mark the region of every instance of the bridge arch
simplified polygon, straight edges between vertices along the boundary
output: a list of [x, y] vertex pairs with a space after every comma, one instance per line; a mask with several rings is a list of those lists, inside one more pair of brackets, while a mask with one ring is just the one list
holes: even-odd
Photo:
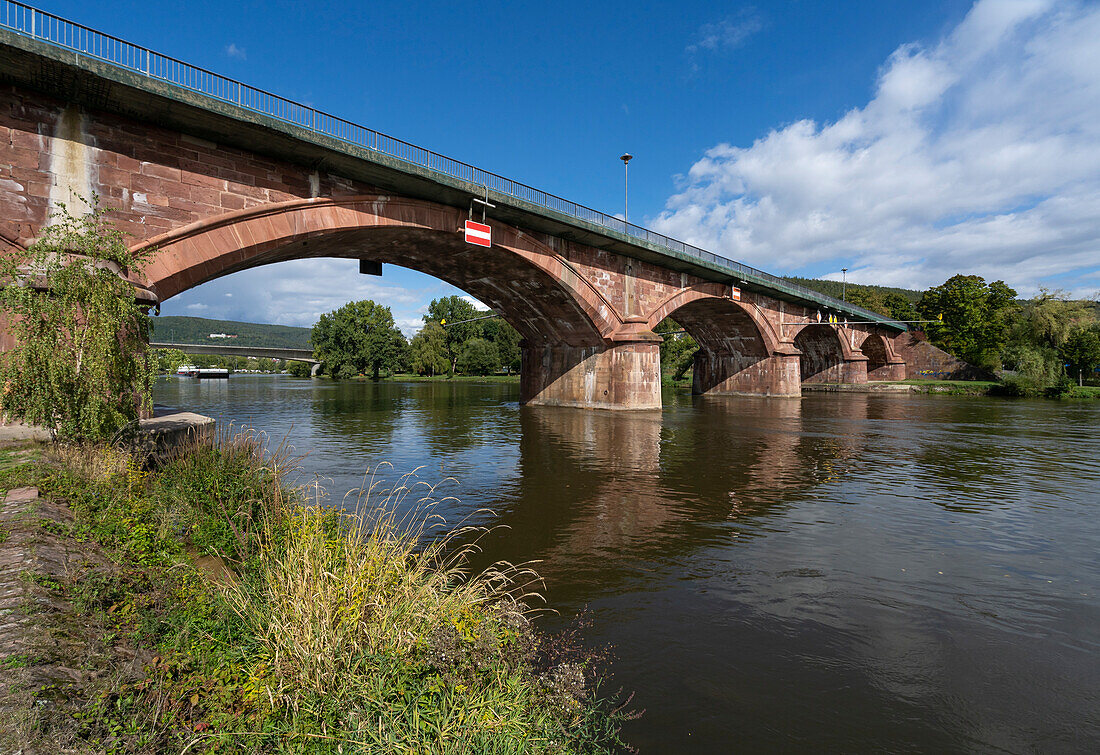
[[652, 409], [660, 407], [658, 337], [627, 322], [589, 281], [546, 245], [511, 225], [491, 221], [494, 243], [488, 248], [466, 244], [459, 233], [467, 213], [454, 207], [401, 197], [370, 195], [290, 200], [229, 213], [191, 223], [141, 243], [136, 248], [155, 246], [158, 251], [143, 272], [147, 283], [162, 301], [197, 285], [231, 273], [286, 260], [319, 257], [357, 258], [400, 265], [434, 276], [455, 285], [496, 310], [521, 334], [521, 401], [525, 403], [612, 409]]
[[228, 213], [184, 226], [137, 245], [159, 250], [143, 272], [149, 285], [163, 301], [193, 287], [228, 274], [286, 260], [319, 257], [357, 258], [405, 266], [437, 277], [464, 290], [501, 313], [531, 345], [561, 344], [576, 347], [597, 347], [620, 328], [622, 320], [602, 296], [548, 247], [511, 226], [492, 222], [495, 243], [489, 249], [465, 244], [459, 231], [466, 214], [455, 208], [418, 200], [374, 195], [342, 198], [291, 200]]
[[866, 358], [854, 350], [838, 326], [826, 323], [810, 323], [799, 329], [793, 340], [794, 345], [800, 352], [799, 372], [801, 381], [810, 383], [831, 382], [855, 382], [848, 378], [848, 365], [856, 361], [865, 362]]
[[879, 334], [871, 333], [864, 338], [860, 346], [860, 351], [868, 358], [866, 370], [869, 374], [889, 364], [892, 356], [887, 341]]
[[667, 317], [673, 317], [700, 346], [693, 363], [693, 392], [699, 394], [798, 395], [797, 378], [793, 380], [789, 354], [784, 353], [778, 337], [771, 325], [751, 304], [733, 298], [729, 287], [715, 283], [707, 283], [679, 291], [660, 304], [647, 318], [647, 326], [652, 329]]

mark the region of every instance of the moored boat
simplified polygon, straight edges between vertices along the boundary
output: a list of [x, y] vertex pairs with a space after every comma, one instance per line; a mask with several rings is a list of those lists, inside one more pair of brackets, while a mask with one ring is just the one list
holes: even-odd
[[178, 368], [176, 375], [183, 377], [192, 377], [198, 379], [227, 379], [229, 376], [229, 370], [225, 368], [202, 368], [192, 365], [183, 365]]

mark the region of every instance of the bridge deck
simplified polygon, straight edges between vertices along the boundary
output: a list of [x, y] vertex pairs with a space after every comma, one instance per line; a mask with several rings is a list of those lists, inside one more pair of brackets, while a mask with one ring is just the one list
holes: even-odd
[[61, 93], [88, 106], [146, 118], [214, 140], [280, 156], [305, 164], [323, 164], [344, 175], [411, 196], [465, 209], [472, 198], [487, 196], [497, 207], [493, 214], [500, 220], [645, 260], [711, 280], [730, 283], [786, 300], [905, 330], [905, 325], [771, 274], [448, 157], [124, 41], [11, 0], [0, 0], [0, 65], [7, 79], [43, 90]]

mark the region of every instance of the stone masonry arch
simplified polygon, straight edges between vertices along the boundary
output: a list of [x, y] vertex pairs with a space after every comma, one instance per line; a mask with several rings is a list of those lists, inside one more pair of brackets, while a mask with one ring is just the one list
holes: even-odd
[[423, 201], [375, 196], [359, 196], [350, 198], [293, 200], [229, 213], [181, 227], [137, 245], [159, 250], [144, 272], [148, 284], [163, 301], [190, 288], [230, 273], [286, 260], [319, 257], [358, 258], [401, 265], [433, 275], [465, 290], [500, 312], [531, 344], [560, 343], [576, 346], [598, 346], [622, 324], [594, 289], [574, 273], [551, 251], [509, 226], [493, 224], [496, 237], [490, 249], [466, 245], [458, 232], [464, 215], [456, 209]]
[[860, 351], [868, 359], [866, 368], [868, 381], [897, 381], [906, 379], [906, 365], [904, 360], [895, 352], [893, 340], [879, 333], [872, 332], [865, 335], [860, 344]]
[[795, 362], [797, 352], [784, 347], [771, 325], [758, 311], [752, 301], [741, 301], [739, 293], [736, 299], [730, 286], [708, 283], [679, 291], [658, 306], [648, 317], [647, 326], [651, 329], [666, 317], [673, 317], [700, 345], [693, 366], [693, 393], [704, 394], [800, 395]]
[[800, 351], [799, 375], [803, 383], [863, 383], [867, 382], [866, 371], [867, 357], [853, 347], [840, 326], [827, 323], [810, 323], [799, 328], [793, 339], [794, 346]]
[[521, 398], [524, 402], [590, 407], [659, 408], [658, 337], [640, 330], [638, 324], [625, 322], [594, 286], [551, 249], [518, 229], [492, 221], [494, 244], [487, 248], [465, 244], [459, 231], [466, 214], [455, 208], [415, 199], [368, 195], [342, 198], [301, 199], [263, 205], [207, 218], [154, 237], [136, 247], [156, 247], [157, 252], [144, 271], [145, 283], [163, 300], [214, 278], [262, 265], [293, 259], [320, 257], [357, 258], [400, 265], [430, 274], [463, 289], [501, 313], [523, 336]]

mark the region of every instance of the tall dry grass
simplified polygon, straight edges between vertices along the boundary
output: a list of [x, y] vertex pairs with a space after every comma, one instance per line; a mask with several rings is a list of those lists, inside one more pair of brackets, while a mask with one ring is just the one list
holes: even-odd
[[383, 500], [373, 503], [371, 515], [359, 516], [313, 503], [289, 509], [281, 506], [264, 518], [254, 578], [227, 593], [235, 609], [255, 626], [279, 679], [279, 688], [271, 692], [288, 707], [294, 706], [291, 696], [304, 689], [339, 701], [356, 693], [357, 680], [377, 667], [371, 660], [381, 653], [405, 655], [421, 648], [438, 627], [458, 623], [469, 610], [493, 606], [495, 611], [523, 613], [522, 600], [531, 598], [529, 591], [516, 595], [516, 586], [525, 586], [535, 579], [533, 572], [504, 565], [471, 576], [464, 566], [472, 546], [453, 548], [453, 539], [465, 532], [461, 528], [444, 537], [432, 539], [427, 531], [437, 519], [432, 513], [434, 489], [428, 488], [410, 508], [408, 499], [415, 491], [407, 475]]

